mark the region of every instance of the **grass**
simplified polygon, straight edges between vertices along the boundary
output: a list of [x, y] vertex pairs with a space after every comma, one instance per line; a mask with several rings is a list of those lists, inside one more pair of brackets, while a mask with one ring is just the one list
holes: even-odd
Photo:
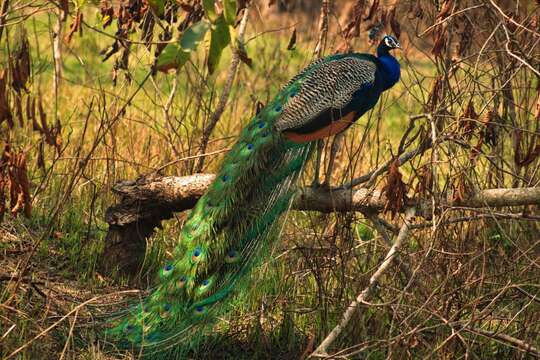
[[[197, 52], [178, 78], [178, 89], [167, 121], [163, 109], [173, 84], [174, 74], [159, 74], [147, 82], [118, 121], [110, 122], [147, 73], [153, 56], [142, 46], [133, 47], [128, 81], [121, 71], [116, 87], [111, 80], [112, 59], [104, 63], [98, 52], [112, 43], [109, 37], [86, 29], [83, 38], [76, 36], [64, 50], [63, 79], [57, 99], [52, 89], [53, 70], [49, 15], [41, 13], [24, 22], [32, 45], [33, 77], [29, 96], [40, 96], [50, 121], [59, 116], [65, 148], [61, 154], [46, 146], [44, 170], [36, 165], [40, 137], [29, 125], [9, 131], [12, 145], [27, 151], [34, 200], [31, 219], [7, 217], [0, 226], [0, 261], [2, 272], [16, 274], [36, 244], [27, 278], [18, 285], [6, 281], [0, 282], [0, 355], [4, 357], [36, 336], [79, 303], [97, 294], [111, 293], [128, 287], [127, 281], [116, 281], [97, 271], [106, 234], [105, 211], [114, 201], [110, 188], [119, 179], [132, 179], [173, 160], [195, 153], [203, 127], [222, 92], [231, 53], [225, 50], [218, 72], [208, 81], [204, 81], [204, 50]], [[471, 321], [483, 329], [514, 334], [517, 338], [538, 339], [538, 302], [522, 296], [517, 288], [532, 294], [538, 293], [538, 268], [531, 259], [538, 257], [537, 224], [528, 221], [502, 222], [488, 221], [448, 226], [434, 235], [429, 229], [415, 232], [402, 256], [412, 269], [418, 269], [419, 287], [401, 291], [408, 283], [397, 271], [387, 275], [373, 300], [374, 306], [363, 306], [342, 338], [335, 344], [336, 350], [362, 344], [366, 349], [362, 358], [379, 359], [390, 357], [424, 358], [463, 358], [465, 353], [474, 358], [522, 358], [520, 352], [499, 342], [465, 332], [454, 338], [449, 320]], [[252, 291], [230, 304], [231, 310], [216, 326], [214, 337], [194, 357], [202, 359], [298, 359], [320, 341], [339, 320], [348, 303], [365, 287], [376, 266], [384, 259], [387, 248], [380, 236], [359, 214], [322, 214], [305, 212], [291, 215], [279, 245], [252, 276]], [[432, 62], [416, 54], [407, 60], [401, 83], [380, 101], [380, 106], [347, 132], [344, 149], [339, 155], [333, 183], [345, 182], [389, 160], [408, 124], [408, 115], [425, 112], [418, 98], [427, 98], [435, 68]], [[282, 84], [310, 61], [314, 40], [307, 28], [294, 51], [286, 50], [289, 32], [266, 33], [250, 41], [245, 48], [255, 64], [250, 68], [242, 65], [228, 105], [214, 133], [208, 152], [230, 146], [243, 125], [251, 118], [256, 101], [269, 102]], [[16, 356], [21, 359], [54, 358], [63, 354], [72, 359], [105, 359], [111, 356], [91, 343], [82, 345], [69, 336], [70, 322], [65, 322], [28, 346]], [[173, 247], [185, 215], [180, 213], [151, 238], [142, 273], [153, 274]], [[430, 161], [429, 153], [402, 168], [405, 179], [412, 187], [417, 167]], [[193, 161], [181, 161], [164, 169], [164, 174], [183, 175], [192, 173]], [[448, 156], [440, 166], [441, 178], [456, 177], [455, 164]], [[208, 157], [204, 171], [214, 171], [223, 155]], [[95, 21], [97, 9], [90, 6], [84, 16], [91, 24]], [[488, 173], [488, 160], [481, 159], [479, 177]], [[249, 31], [255, 33], [268, 28], [268, 24], [255, 23]], [[307, 184], [313, 171], [310, 167], [301, 182]], [[427, 77], [416, 83], [412, 70]], [[7, 59], [5, 48], [0, 48], [1, 59]], [[508, 281], [515, 287], [502, 291]], [[466, 160], [467, 152], [458, 154]], [[105, 31], [113, 35], [114, 27]], [[366, 133], [365, 142], [358, 141]]]

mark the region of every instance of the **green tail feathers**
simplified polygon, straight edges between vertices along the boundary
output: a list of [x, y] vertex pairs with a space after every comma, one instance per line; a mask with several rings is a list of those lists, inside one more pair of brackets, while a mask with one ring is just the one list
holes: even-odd
[[245, 127], [238, 141], [226, 156], [216, 179], [191, 212], [182, 230], [178, 244], [174, 251], [174, 259], [160, 270], [157, 285], [153, 292], [130, 310], [127, 316], [115, 321], [105, 332], [106, 340], [125, 348], [134, 348], [156, 358], [165, 349], [189, 342], [195, 328], [199, 329], [209, 328], [215, 318], [223, 309], [227, 299], [236, 291], [241, 291], [241, 284], [249, 271], [264, 254], [270, 243], [272, 230], [281, 214], [289, 208], [293, 192], [292, 188], [312, 149], [311, 143], [297, 144], [288, 140], [272, 126], [283, 110], [283, 104], [298, 91], [293, 83], [287, 87]]

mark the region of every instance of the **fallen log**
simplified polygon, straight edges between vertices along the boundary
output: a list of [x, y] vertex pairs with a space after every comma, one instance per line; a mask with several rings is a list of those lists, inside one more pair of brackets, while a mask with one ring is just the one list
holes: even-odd
[[[109, 226], [101, 269], [109, 273], [114, 271], [125, 276], [132, 276], [138, 273], [146, 251], [146, 239], [154, 233], [155, 228], [160, 227], [162, 221], [172, 218], [174, 213], [191, 209], [216, 177], [212, 174], [196, 174], [182, 177], [153, 175], [143, 176], [134, 181], [122, 181], [115, 184], [112, 190], [119, 198], [118, 204], [110, 207], [106, 212], [105, 218]], [[322, 213], [356, 211], [366, 213], [383, 211], [386, 201], [384, 195], [378, 190], [372, 190], [364, 188], [350, 189], [338, 189], [312, 188], [300, 188], [293, 204], [293, 209], [298, 210], [324, 212]], [[457, 203], [448, 202], [440, 207], [473, 208], [530, 205], [540, 204], [540, 187], [532, 188], [489, 189], [478, 191], [468, 198]], [[418, 208], [418, 214], [431, 214], [430, 204], [410, 202]]]

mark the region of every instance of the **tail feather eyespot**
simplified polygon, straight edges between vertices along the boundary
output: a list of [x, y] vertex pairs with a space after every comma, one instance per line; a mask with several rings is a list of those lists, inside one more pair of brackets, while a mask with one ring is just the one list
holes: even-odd
[[124, 328], [124, 332], [127, 333], [128, 333], [132, 332], [135, 328], [136, 327], [132, 324], [127, 324]]
[[200, 305], [201, 306], [196, 306], [195, 309], [195, 314], [200, 316], [204, 314], [206, 309], [205, 308], [204, 306]]
[[171, 264], [167, 264], [163, 267], [162, 271], [162, 275], [167, 276], [173, 272], [174, 266]]
[[226, 255], [225, 258], [225, 262], [228, 263], [232, 263], [236, 262], [239, 258], [239, 255], [237, 251], [235, 250], [229, 250]]
[[200, 261], [202, 255], [202, 251], [201, 249], [197, 247], [193, 252], [191, 258], [191, 259], [193, 262], [197, 262]]
[[186, 284], [188, 280], [188, 278], [184, 275], [180, 277], [177, 284], [180, 289], [184, 287]]
[[166, 318], [170, 316], [170, 311], [172, 307], [172, 305], [167, 303], [167, 304], [164, 305], [163, 309], [160, 313], [160, 317], [162, 318]]

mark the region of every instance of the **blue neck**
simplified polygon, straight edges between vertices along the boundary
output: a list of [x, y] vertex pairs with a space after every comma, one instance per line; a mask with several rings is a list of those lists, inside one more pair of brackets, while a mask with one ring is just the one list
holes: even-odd
[[388, 48], [384, 47], [379, 47], [377, 50], [377, 56], [382, 66], [382, 70], [381, 72], [383, 84], [383, 89], [386, 90], [390, 88], [399, 81], [400, 77], [400, 66], [398, 61], [389, 53]]

